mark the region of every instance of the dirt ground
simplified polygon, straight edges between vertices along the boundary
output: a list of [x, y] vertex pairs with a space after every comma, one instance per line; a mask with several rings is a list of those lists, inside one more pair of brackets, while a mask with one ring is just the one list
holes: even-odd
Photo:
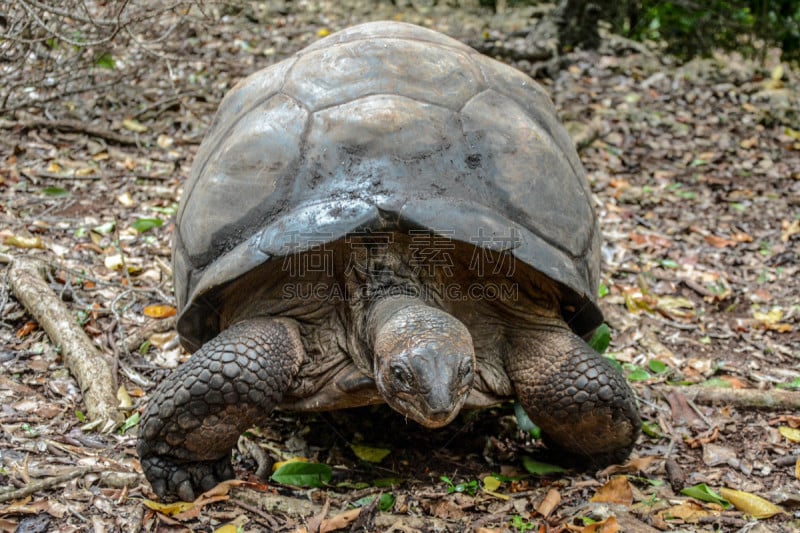
[[[257, 9], [208, 12], [208, 17], [177, 18], [159, 56], [134, 48], [115, 52], [118, 70], [151, 61], [153, 66], [104, 89], [69, 95], [5, 114], [0, 122], [0, 259], [4, 261], [0, 306], [0, 532], [81, 531], [483, 531], [712, 531], [787, 532], [800, 530], [800, 73], [768, 53], [763, 64], [727, 54], [682, 65], [652, 49], [613, 39], [599, 52], [576, 52], [545, 63], [525, 54], [525, 30], [534, 23], [529, 9], [494, 15], [475, 9], [429, 8], [422, 2], [349, 2], [265, 2]], [[518, 427], [512, 405], [462, 415], [446, 429], [427, 431], [383, 407], [305, 416], [277, 412], [272, 423], [244, 435], [233, 457], [237, 478], [249, 483], [229, 486], [182, 509], [147, 507], [155, 497], [142, 475], [135, 451], [136, 420], [109, 434], [87, 428], [85, 399], [60, 350], [12, 292], [9, 262], [32, 256], [46, 262], [46, 286], [68, 309], [67, 321], [77, 320], [118, 379], [117, 400], [126, 418], [141, 411], [156, 383], [188, 355], [179, 348], [173, 328], [170, 259], [175, 209], [199, 143], [223, 94], [240, 78], [352, 23], [380, 19], [404, 20], [441, 30], [537, 76], [580, 148], [604, 234], [601, 305], [612, 333], [608, 353], [621, 364], [638, 396], [645, 429], [628, 464], [602, 471], [532, 474], [529, 459], [558, 464], [558, 456]], [[255, 471], [266, 462], [297, 456], [330, 466], [334, 476], [324, 489], [300, 489], [260, 480]], [[353, 444], [390, 451], [380, 462], [369, 462]], [[686, 489], [704, 484], [727, 502], [714, 502]]]

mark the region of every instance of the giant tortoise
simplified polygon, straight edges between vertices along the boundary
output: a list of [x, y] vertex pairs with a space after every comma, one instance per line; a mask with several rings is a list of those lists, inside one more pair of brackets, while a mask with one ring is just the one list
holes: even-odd
[[231, 450], [243, 430], [266, 421], [274, 408], [317, 411], [383, 403], [429, 429], [450, 423], [462, 408], [485, 407], [516, 398], [555, 448], [599, 465], [627, 457], [641, 429], [634, 398], [622, 375], [583, 340], [603, 321], [595, 300], [598, 283], [600, 234], [585, 176], [575, 150], [544, 90], [527, 76], [437, 32], [404, 23], [378, 22], [359, 25], [326, 37], [293, 56], [240, 81], [224, 99], [199, 150], [183, 194], [174, 240], [174, 280], [182, 345], [195, 353], [155, 390], [141, 419], [138, 451], [145, 474], [159, 496], [189, 499], [232, 475]]

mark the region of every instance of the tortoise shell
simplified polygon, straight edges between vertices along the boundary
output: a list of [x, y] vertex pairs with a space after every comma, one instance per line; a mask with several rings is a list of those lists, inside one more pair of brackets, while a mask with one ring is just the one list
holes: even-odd
[[174, 246], [174, 284], [180, 312], [178, 327], [184, 346], [193, 351], [218, 334], [222, 326], [217, 312], [223, 287], [270, 261], [304, 250], [295, 238], [298, 231], [332, 241], [368, 228], [393, 229], [424, 228], [464, 242], [476, 242], [476, 235], [485, 237], [477, 245], [510, 253], [560, 285], [562, 315], [578, 335], [588, 334], [603, 320], [595, 301], [599, 272], [600, 234], [585, 175], [575, 149], [545, 91], [528, 76], [440, 33], [405, 23], [375, 22], [349, 28], [319, 41], [291, 57], [244, 79], [225, 97], [197, 154], [179, 209]]

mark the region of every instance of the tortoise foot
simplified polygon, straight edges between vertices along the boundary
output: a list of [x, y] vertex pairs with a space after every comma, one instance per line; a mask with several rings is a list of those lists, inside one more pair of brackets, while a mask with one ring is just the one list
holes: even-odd
[[521, 403], [533, 421], [540, 426], [548, 443], [584, 465], [601, 466], [622, 461], [631, 453], [640, 432], [641, 424], [633, 393], [625, 379], [608, 360], [593, 350], [581, 339], [565, 329], [557, 332], [551, 331], [543, 332], [528, 348], [536, 351], [536, 356], [518, 357], [519, 361], [527, 364], [510, 372]]
[[213, 461], [203, 461], [188, 463], [178, 462], [171, 458], [163, 456], [153, 456], [142, 459], [141, 463], [143, 471], [155, 492], [161, 499], [176, 495], [181, 501], [192, 501], [201, 493], [211, 489], [221, 482], [235, 477], [233, 471], [229, 456]]

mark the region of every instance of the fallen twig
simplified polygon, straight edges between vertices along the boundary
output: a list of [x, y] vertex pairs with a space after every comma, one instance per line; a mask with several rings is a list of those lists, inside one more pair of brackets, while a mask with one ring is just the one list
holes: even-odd
[[11, 121], [0, 124], [0, 127], [7, 129], [18, 125], [25, 129], [51, 129], [68, 132], [81, 133], [95, 137], [101, 138], [107, 141], [120, 145], [137, 146], [141, 142], [135, 138], [129, 137], [107, 129], [77, 120], [65, 119], [52, 120], [29, 116], [26, 116], [16, 122]]
[[82, 391], [89, 419], [104, 432], [113, 431], [122, 421], [122, 413], [117, 409], [116, 390], [116, 380], [110, 363], [97, 349], [61, 301], [49, 287], [45, 281], [44, 274], [45, 266], [41, 261], [28, 257], [20, 256], [6, 257], [2, 259], [11, 259], [8, 274], [9, 284], [15, 296], [46, 332], [51, 341], [61, 353], [65, 365], [76, 380]]
[[762, 390], [756, 389], [739, 389], [697, 386], [688, 386], [686, 387], [660, 387], [661, 392], [677, 392], [698, 403], [724, 403], [739, 407], [746, 407], [776, 410], [795, 410], [800, 409], [800, 392], [777, 389]]
[[[231, 491], [231, 502], [237, 504], [241, 502], [267, 513], [281, 513], [294, 518], [306, 518], [318, 515], [323, 507], [307, 500], [276, 494], [259, 492], [251, 490], [237, 488]], [[453, 527], [456, 523], [432, 517], [426, 517], [388, 513], [381, 513], [376, 516], [374, 525], [377, 530], [384, 530], [396, 525], [401, 524], [407, 527], [425, 530], [443, 531]]]
[[8, 501], [23, 498], [39, 491], [47, 490], [78, 477], [83, 476], [92, 471], [92, 467], [82, 467], [61, 475], [47, 478], [32, 482], [19, 489], [9, 490], [0, 492], [0, 503]]

